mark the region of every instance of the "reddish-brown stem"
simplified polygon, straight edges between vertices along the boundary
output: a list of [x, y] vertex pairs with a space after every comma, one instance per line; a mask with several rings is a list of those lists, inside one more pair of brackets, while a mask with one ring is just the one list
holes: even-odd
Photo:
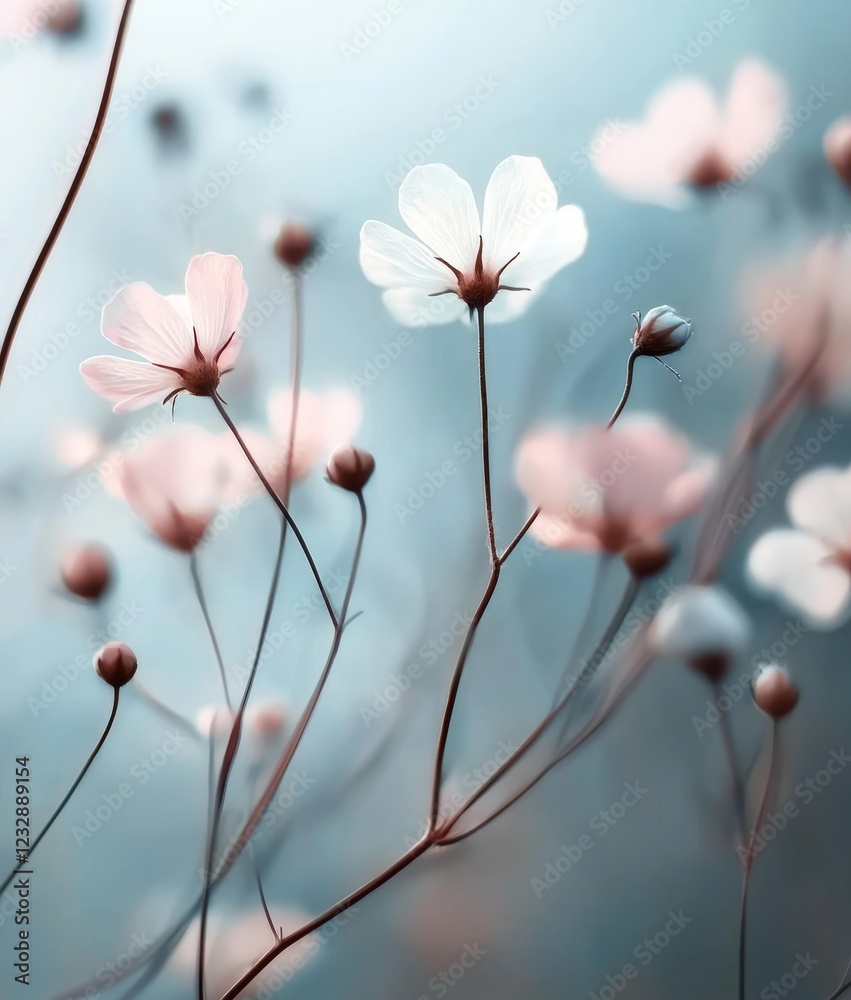
[[196, 596], [214, 652], [222, 683], [225, 700], [228, 708], [232, 710], [232, 703], [230, 697], [225, 669], [222, 655], [210, 614], [200, 576], [196, 552], [194, 550], [190, 556], [190, 571]]
[[17, 302], [0, 347], [0, 383], [3, 378], [15, 337], [31, 297], [68, 218], [84, 181], [104, 128], [117, 74], [122, 49], [134, 0], [125, 0], [118, 26], [105, 82], [93, 127], [70, 187], [52, 227], [29, 275]]

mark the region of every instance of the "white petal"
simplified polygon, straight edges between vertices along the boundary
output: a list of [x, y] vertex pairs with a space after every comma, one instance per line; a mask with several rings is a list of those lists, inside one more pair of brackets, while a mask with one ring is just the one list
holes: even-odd
[[92, 390], [115, 404], [113, 412], [125, 412], [141, 408], [155, 402], [162, 402], [171, 391], [181, 386], [182, 382], [176, 373], [150, 364], [109, 356], [97, 356], [84, 361], [80, 367], [81, 374]]
[[651, 626], [650, 636], [662, 654], [690, 657], [708, 653], [725, 653], [732, 655], [741, 652], [747, 644], [750, 636], [750, 621], [740, 605], [724, 590], [717, 586], [686, 585], [674, 594], [663, 604]]
[[485, 310], [485, 324], [498, 324], [511, 321], [524, 313], [535, 299], [542, 286], [537, 283], [530, 286], [526, 286], [529, 290], [514, 291], [505, 289], [499, 292]]
[[477, 253], [480, 233], [479, 215], [470, 185], [445, 164], [430, 164], [416, 167], [404, 178], [399, 190], [399, 210], [406, 224], [437, 256], [442, 257], [459, 270], [466, 271], [472, 268]]
[[186, 275], [186, 291], [195, 330], [202, 353], [210, 360], [237, 329], [245, 309], [248, 293], [241, 264], [237, 257], [215, 253], [207, 253], [191, 258]]
[[787, 507], [791, 519], [795, 525], [841, 548], [851, 548], [851, 471], [832, 466], [825, 466], [803, 476], [794, 483], [787, 496]]
[[556, 213], [557, 195], [555, 187], [538, 157], [512, 156], [498, 164], [491, 177], [485, 195], [482, 228], [485, 266], [494, 269], [500, 268], [525, 246], [530, 245]]
[[559, 209], [550, 221], [538, 234], [532, 243], [522, 249], [517, 260], [506, 269], [501, 279], [503, 284], [522, 286], [528, 286], [547, 281], [560, 270], [577, 259], [583, 254], [587, 244], [588, 232], [583, 211], [578, 206], [570, 205]]
[[846, 570], [830, 561], [831, 549], [817, 538], [803, 531], [787, 530], [772, 530], [760, 537], [753, 546], [748, 556], [747, 569], [752, 581], [758, 588], [776, 593], [792, 609], [805, 615], [811, 623], [821, 627], [835, 627], [847, 617], [849, 598], [851, 594], [851, 578]]
[[122, 288], [104, 308], [102, 316], [102, 333], [111, 343], [135, 352], [155, 363], [181, 367], [193, 356], [193, 340], [191, 330], [173, 303], [145, 283], [133, 283]]
[[455, 278], [451, 271], [436, 260], [432, 251], [422, 243], [381, 222], [368, 220], [363, 226], [360, 233], [360, 264], [367, 279], [377, 285], [384, 287], [418, 287], [430, 292], [441, 290], [455, 285]]
[[401, 288], [384, 291], [382, 298], [386, 306], [395, 319], [407, 326], [418, 327], [432, 325], [445, 325], [463, 317], [467, 312], [467, 307], [455, 294], [449, 294], [431, 298], [427, 293], [415, 288]]
[[786, 90], [782, 81], [759, 60], [750, 59], [741, 63], [734, 74], [725, 111], [722, 135], [722, 149], [737, 168], [757, 153], [764, 155], [771, 139], [777, 135], [787, 104]]

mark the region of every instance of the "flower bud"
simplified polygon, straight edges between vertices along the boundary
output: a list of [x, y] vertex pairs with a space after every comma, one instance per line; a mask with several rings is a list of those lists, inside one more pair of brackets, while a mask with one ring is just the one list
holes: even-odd
[[654, 308], [647, 312], [642, 320], [640, 312], [635, 314], [636, 322], [636, 329], [632, 339], [633, 348], [640, 354], [661, 357], [676, 352], [686, 344], [693, 332], [691, 321], [683, 318], [670, 306], [663, 305]]
[[70, 548], [63, 553], [60, 564], [61, 578], [68, 591], [75, 596], [88, 601], [94, 601], [100, 598], [109, 585], [111, 572], [109, 552], [101, 546], [90, 544]]
[[824, 152], [828, 161], [838, 176], [845, 183], [851, 186], [851, 117], [843, 117], [833, 123], [825, 134], [823, 141]]
[[775, 665], [767, 665], [761, 669], [753, 685], [753, 694], [756, 705], [764, 712], [776, 721], [789, 714], [798, 702], [799, 693], [785, 670]]
[[137, 667], [137, 657], [128, 645], [118, 642], [109, 642], [94, 657], [95, 668], [100, 677], [113, 687], [120, 688], [130, 681], [136, 673]]
[[50, 15], [47, 21], [47, 26], [50, 31], [59, 35], [74, 35], [82, 30], [84, 22], [84, 13], [81, 2], [77, 0], [64, 0]]
[[288, 716], [287, 708], [283, 703], [276, 701], [267, 701], [251, 708], [246, 714], [246, 722], [251, 733], [259, 738], [270, 738], [278, 736], [284, 729]]
[[639, 580], [645, 579], [656, 575], [667, 566], [671, 558], [671, 549], [663, 540], [657, 540], [648, 542], [637, 542], [630, 545], [622, 552], [623, 561], [633, 576]]
[[335, 450], [328, 461], [326, 472], [329, 480], [335, 485], [352, 492], [359, 493], [370, 479], [375, 469], [375, 459], [369, 452], [351, 445], [343, 445]]
[[729, 183], [733, 178], [733, 172], [728, 161], [717, 151], [709, 149], [694, 164], [688, 174], [688, 180], [694, 187], [706, 190], [724, 183]]
[[650, 628], [650, 637], [660, 655], [681, 656], [695, 669], [713, 681], [720, 679], [729, 667], [734, 656], [743, 650], [750, 637], [750, 623], [745, 613], [733, 598], [718, 586], [687, 585], [673, 595], [663, 604]]
[[208, 527], [209, 518], [202, 515], [183, 513], [172, 505], [168, 512], [151, 520], [151, 528], [160, 540], [172, 548], [185, 553], [192, 553], [202, 539]]
[[305, 228], [295, 223], [286, 223], [282, 227], [274, 245], [274, 252], [279, 261], [287, 267], [295, 268], [302, 264], [312, 252], [314, 247], [313, 235]]

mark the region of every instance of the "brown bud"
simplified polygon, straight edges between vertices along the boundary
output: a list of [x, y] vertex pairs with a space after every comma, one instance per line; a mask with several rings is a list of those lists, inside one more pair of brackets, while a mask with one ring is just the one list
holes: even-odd
[[824, 136], [823, 147], [827, 159], [839, 178], [846, 184], [851, 185], [851, 117], [843, 117], [833, 123]]
[[636, 320], [636, 329], [632, 339], [633, 348], [640, 354], [658, 357], [666, 356], [681, 349], [691, 337], [693, 330], [690, 320], [683, 318], [671, 306], [663, 305], [652, 308], [642, 318], [640, 313], [632, 314]]
[[109, 552], [101, 546], [90, 544], [70, 548], [63, 553], [60, 564], [60, 571], [63, 583], [70, 593], [84, 600], [94, 601], [100, 598], [110, 583], [111, 571]]
[[96, 670], [100, 677], [110, 685], [117, 688], [121, 687], [130, 681], [136, 673], [137, 667], [137, 657], [127, 644], [116, 642], [111, 642], [106, 645], [95, 655], [94, 662]]
[[625, 564], [635, 578], [641, 580], [657, 575], [668, 565], [672, 554], [669, 546], [662, 540], [647, 542], [637, 542], [630, 545], [622, 552], [622, 557]]
[[375, 469], [375, 459], [369, 452], [351, 445], [344, 445], [335, 450], [328, 461], [326, 472], [329, 480], [335, 485], [352, 492], [359, 493], [370, 479]]
[[281, 229], [274, 246], [275, 255], [281, 263], [290, 268], [295, 268], [302, 264], [312, 252], [314, 247], [313, 235], [306, 228], [294, 223], [286, 223]]
[[58, 35], [73, 35], [80, 31], [83, 25], [84, 15], [81, 3], [77, 0], [63, 0], [49, 18], [47, 22], [48, 29]]
[[729, 670], [731, 663], [731, 658], [726, 652], [707, 652], [694, 655], [688, 659], [688, 663], [693, 669], [702, 674], [711, 682], [715, 683], [721, 680]]
[[772, 665], [763, 668], [755, 680], [753, 688], [753, 694], [756, 705], [774, 720], [779, 720], [791, 712], [797, 704], [799, 697], [799, 693], [785, 670], [777, 666]]
[[151, 522], [151, 527], [155, 534], [166, 544], [182, 552], [191, 553], [201, 541], [208, 526], [209, 519], [201, 515], [185, 514], [172, 505], [167, 514], [162, 515]]
[[688, 180], [693, 186], [704, 189], [708, 189], [723, 183], [729, 183], [734, 176], [728, 163], [721, 154], [711, 149], [703, 155], [694, 165], [689, 173]]

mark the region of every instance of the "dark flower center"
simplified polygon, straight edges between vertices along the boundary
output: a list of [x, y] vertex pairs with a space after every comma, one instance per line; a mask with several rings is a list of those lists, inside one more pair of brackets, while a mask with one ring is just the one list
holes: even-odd
[[176, 367], [155, 363], [156, 367], [165, 368], [178, 374], [183, 384], [168, 394], [163, 401], [164, 404], [173, 399], [182, 391], [186, 391], [193, 395], [211, 397], [215, 395], [223, 372], [219, 368], [219, 359], [235, 337], [235, 331], [230, 335], [225, 343], [217, 351], [212, 360], [207, 359], [201, 350], [198, 342], [197, 333], [193, 326], [194, 348], [194, 356], [185, 367]]
[[455, 294], [469, 306], [471, 318], [474, 312], [482, 309], [492, 301], [499, 290], [529, 291], [530, 289], [500, 284], [500, 279], [503, 272], [519, 255], [519, 251], [496, 272], [486, 271], [483, 265], [483, 239], [480, 234], [477, 256], [472, 274], [465, 274], [441, 257], [434, 258], [453, 272], [457, 282], [457, 288], [451, 288], [441, 292], [432, 293], [431, 297], [447, 294]]

